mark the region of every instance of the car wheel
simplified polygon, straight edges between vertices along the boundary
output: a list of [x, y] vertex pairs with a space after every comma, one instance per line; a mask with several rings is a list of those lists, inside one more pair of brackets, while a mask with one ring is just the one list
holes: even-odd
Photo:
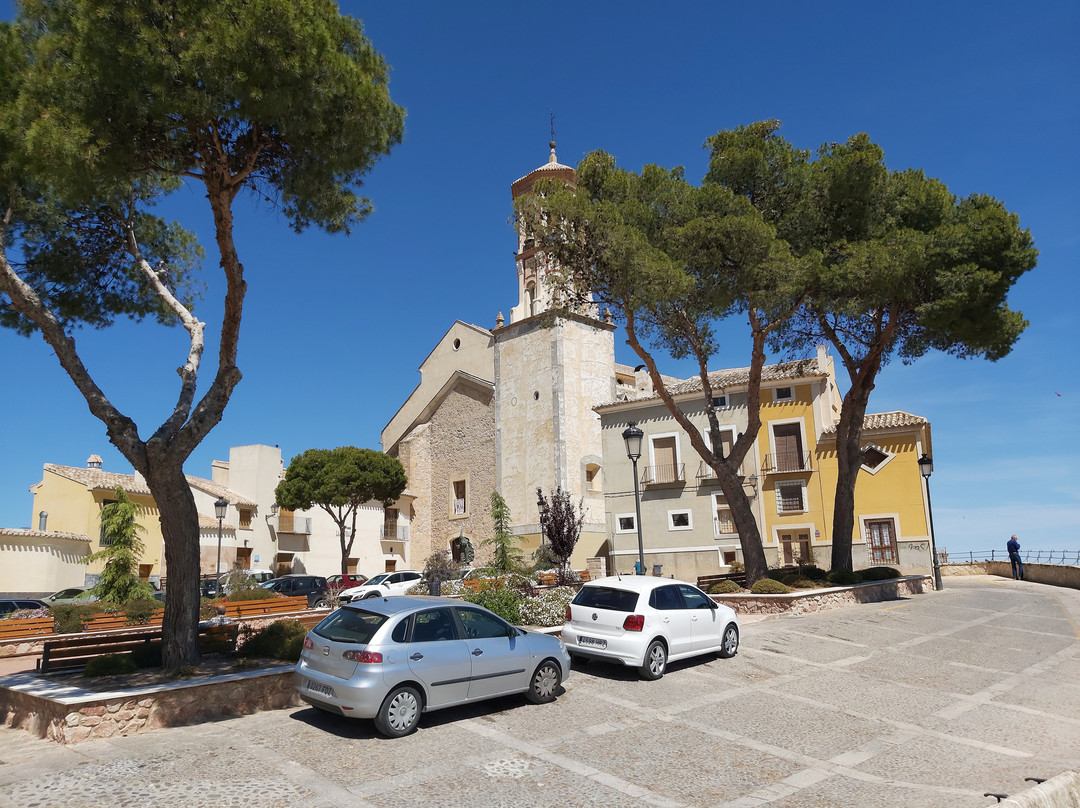
[[561, 681], [561, 671], [558, 665], [552, 660], [546, 660], [537, 667], [531, 679], [530, 685], [526, 693], [526, 699], [535, 704], [542, 704], [554, 701], [556, 697], [556, 693]]
[[329, 608], [331, 604], [327, 598], [321, 596], [314, 605], [314, 608], [320, 609], [325, 608]]
[[403, 686], [391, 691], [384, 700], [374, 720], [376, 728], [384, 735], [393, 738], [406, 736], [416, 730], [422, 709], [421, 695], [413, 687]]
[[587, 657], [574, 653], [570, 653], [571, 660], [573, 665], [587, 665], [591, 660]]
[[721, 648], [717, 655], [721, 658], [730, 658], [735, 656], [737, 652], [739, 644], [739, 632], [736, 625], [733, 623], [728, 625], [723, 631]]
[[375, 598], [379, 596], [379, 592], [370, 592], [365, 595], [363, 599], [370, 599]]
[[648, 680], [658, 680], [664, 675], [667, 659], [667, 648], [661, 640], [654, 640], [649, 645], [645, 654], [644, 661], [639, 670], [641, 677]]

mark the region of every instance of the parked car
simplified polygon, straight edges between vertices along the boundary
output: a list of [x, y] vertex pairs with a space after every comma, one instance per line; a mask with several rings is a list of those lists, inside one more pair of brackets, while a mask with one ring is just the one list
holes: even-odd
[[307, 596], [307, 604], [309, 608], [326, 608], [330, 606], [330, 598], [326, 578], [319, 576], [296, 574], [291, 574], [267, 581], [261, 587], [291, 597], [303, 595]]
[[22, 599], [0, 599], [0, 616], [8, 615], [16, 611], [27, 610], [36, 610], [50, 607], [43, 600], [24, 598]]
[[68, 604], [88, 604], [98, 601], [98, 597], [92, 593], [90, 587], [69, 587], [47, 596], [42, 599], [49, 606]]
[[663, 677], [668, 662], [707, 653], [718, 653], [723, 659], [735, 656], [739, 643], [739, 626], [735, 611], [717, 603], [694, 585], [671, 579], [625, 575], [608, 577], [585, 583], [566, 609], [562, 638], [572, 658], [596, 659], [638, 668], [642, 678], [653, 680]]
[[332, 589], [346, 589], [361, 586], [368, 580], [367, 576], [357, 573], [347, 575], [343, 574], [338, 574], [327, 576], [327, 584]]
[[295, 671], [299, 697], [316, 708], [348, 717], [373, 719], [377, 730], [388, 737], [400, 737], [415, 731], [422, 713], [460, 704], [521, 692], [533, 703], [549, 703], [556, 698], [560, 684], [570, 676], [570, 658], [559, 638], [515, 627], [478, 605], [443, 598], [404, 596], [366, 600], [339, 608], [307, 634]]
[[380, 574], [370, 579], [360, 586], [347, 589], [338, 594], [339, 604], [344, 604], [368, 598], [383, 597], [393, 595], [403, 595], [411, 587], [418, 583], [423, 576], [420, 572], [412, 570], [404, 570]]

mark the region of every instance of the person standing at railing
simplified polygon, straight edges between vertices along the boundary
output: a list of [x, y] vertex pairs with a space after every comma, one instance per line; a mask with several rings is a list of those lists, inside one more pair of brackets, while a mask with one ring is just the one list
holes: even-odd
[[1006, 544], [1012, 570], [1012, 575], [1014, 580], [1023, 580], [1023, 563], [1020, 554], [1020, 545], [1016, 535], [1014, 533]]

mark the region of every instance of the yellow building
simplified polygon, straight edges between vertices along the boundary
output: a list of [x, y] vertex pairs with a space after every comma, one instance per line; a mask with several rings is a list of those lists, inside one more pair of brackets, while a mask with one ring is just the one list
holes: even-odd
[[[640, 374], [635, 389], [623, 389], [616, 401], [598, 406], [604, 438], [604, 491], [608, 532], [606, 544], [591, 551], [609, 558], [608, 569], [630, 572], [638, 555], [638, 534], [631, 463], [626, 457], [622, 432], [633, 421], [644, 433], [638, 473], [643, 548], [647, 570], [659, 565], [663, 574], [685, 579], [730, 570], [731, 563], [741, 559], [742, 546], [726, 500], [710, 467], [698, 457], [687, 436], [653, 390], [648, 378]], [[833, 510], [837, 472], [835, 439], [841, 403], [832, 359], [822, 347], [815, 358], [769, 365], [763, 369], [760, 402], [761, 427], [742, 465], [743, 488], [750, 500], [769, 566], [784, 567], [800, 561], [828, 568], [831, 562]], [[852, 556], [855, 569], [886, 564], [910, 572], [930, 570], [931, 560], [927, 511], [917, 458], [931, 452], [929, 421], [901, 411], [866, 415], [862, 437], [863, 463], [856, 482]], [[729, 447], [748, 426], [747, 368], [709, 372], [723, 445]], [[679, 408], [704, 435], [709, 430], [700, 378], [665, 382]]]
[[[166, 575], [162, 534], [157, 506], [144, 479], [138, 474], [124, 474], [104, 471], [99, 455], [91, 455], [85, 468], [50, 464], [44, 464], [42, 480], [29, 489], [34, 496], [33, 510], [40, 530], [64, 532], [88, 537], [89, 553], [102, 549], [100, 515], [103, 506], [115, 500], [115, 490], [120, 487], [135, 505], [144, 551], [139, 566], [140, 576], [146, 579]], [[188, 476], [200, 513], [201, 573], [213, 574], [216, 562], [216, 540], [218, 523], [212, 513], [202, 513], [219, 496], [229, 502], [230, 521], [248, 519], [256, 506], [247, 498], [209, 480]], [[235, 527], [225, 523], [221, 533], [229, 539], [223, 546], [221, 568], [228, 570], [236, 559]], [[104, 566], [104, 560], [88, 564], [84, 569], [86, 576], [96, 576]]]

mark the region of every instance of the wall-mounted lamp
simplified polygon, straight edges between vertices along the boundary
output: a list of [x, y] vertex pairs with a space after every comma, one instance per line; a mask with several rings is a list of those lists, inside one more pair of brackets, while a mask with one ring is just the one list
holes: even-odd
[[746, 482], [751, 488], [753, 493], [757, 493], [758, 481], [758, 477], [755, 473], [746, 478]]

